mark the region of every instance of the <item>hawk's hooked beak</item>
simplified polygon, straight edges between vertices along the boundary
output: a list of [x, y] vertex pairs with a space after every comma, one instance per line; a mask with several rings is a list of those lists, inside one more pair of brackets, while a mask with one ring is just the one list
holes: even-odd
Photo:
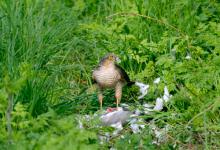
[[122, 61], [118, 58], [120, 57], [116, 57], [116, 62], [119, 63]]

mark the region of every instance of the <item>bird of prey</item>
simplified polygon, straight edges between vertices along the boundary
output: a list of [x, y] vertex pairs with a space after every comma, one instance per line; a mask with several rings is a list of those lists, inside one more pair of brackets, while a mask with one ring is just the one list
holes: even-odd
[[102, 93], [104, 89], [109, 88], [114, 88], [115, 90], [115, 94], [117, 109], [119, 104], [122, 96], [122, 90], [123, 86], [127, 84], [129, 86], [130, 86], [135, 83], [131, 81], [130, 81], [129, 77], [125, 71], [119, 65], [115, 64], [121, 60], [115, 55], [113, 54], [108, 54], [103, 58], [102, 58], [97, 67], [93, 70], [92, 77], [93, 80], [96, 84], [98, 88], [98, 98], [100, 105], [100, 109], [102, 109], [103, 94]]

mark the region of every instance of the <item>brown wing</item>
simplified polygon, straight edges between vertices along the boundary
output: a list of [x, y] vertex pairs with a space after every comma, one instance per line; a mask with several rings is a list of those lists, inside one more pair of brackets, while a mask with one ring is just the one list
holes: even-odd
[[128, 75], [123, 68], [116, 64], [115, 63], [116, 68], [120, 73], [122, 80], [125, 80], [126, 81], [128, 85], [131, 85], [135, 83], [131, 81]]
[[92, 84], [96, 84], [97, 82], [94, 75], [94, 72], [98, 70], [99, 68], [99, 66], [95, 68], [94, 69], [92, 72], [92, 79], [91, 77]]

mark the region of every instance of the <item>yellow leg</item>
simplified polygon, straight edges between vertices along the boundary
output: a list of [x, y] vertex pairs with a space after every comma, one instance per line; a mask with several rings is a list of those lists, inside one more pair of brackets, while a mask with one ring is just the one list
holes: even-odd
[[116, 106], [118, 110], [118, 106], [120, 102], [119, 98], [116, 98]]
[[102, 108], [103, 96], [101, 91], [100, 90], [98, 94], [98, 98], [100, 105], [100, 110], [102, 110]]
[[115, 88], [115, 92], [116, 102], [117, 110], [118, 108], [118, 106], [120, 103], [122, 95], [122, 83], [118, 83]]

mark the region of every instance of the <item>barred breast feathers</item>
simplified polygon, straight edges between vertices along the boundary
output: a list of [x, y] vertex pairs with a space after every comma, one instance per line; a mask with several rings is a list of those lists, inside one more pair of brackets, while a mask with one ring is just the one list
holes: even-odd
[[94, 71], [93, 74], [94, 77], [96, 81], [97, 82], [102, 85], [105, 86], [114, 86], [118, 81], [119, 79], [120, 81], [120, 75], [118, 71], [113, 67], [107, 67], [109, 68], [104, 67], [100, 67], [100, 68]]

